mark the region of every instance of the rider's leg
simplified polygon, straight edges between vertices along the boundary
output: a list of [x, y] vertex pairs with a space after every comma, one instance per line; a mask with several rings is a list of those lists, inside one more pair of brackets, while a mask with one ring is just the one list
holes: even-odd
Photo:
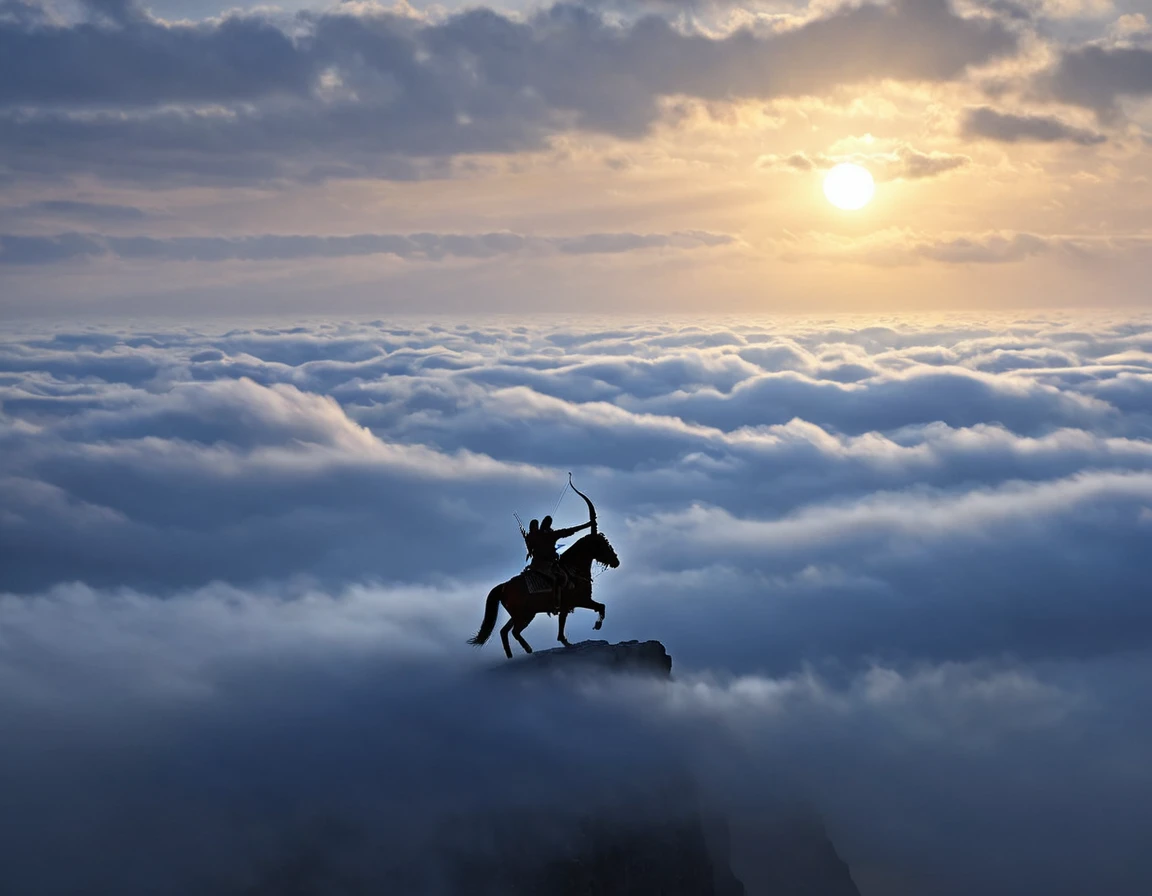
[[560, 613], [562, 597], [562, 593], [565, 586], [567, 577], [563, 568], [559, 562], [555, 562], [552, 567], [552, 572], [554, 579], [554, 588], [553, 595], [555, 606], [555, 612]]

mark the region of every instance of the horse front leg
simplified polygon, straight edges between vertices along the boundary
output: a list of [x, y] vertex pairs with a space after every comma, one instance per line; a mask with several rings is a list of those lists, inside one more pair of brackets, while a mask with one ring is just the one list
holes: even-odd
[[559, 615], [558, 636], [557, 640], [566, 647], [570, 647], [572, 646], [565, 636], [565, 626], [567, 617], [570, 611], [567, 609], [561, 609]]
[[593, 626], [594, 630], [600, 630], [604, 621], [606, 608], [604, 604], [595, 601], [591, 601], [593, 609], [597, 611], [598, 617]]

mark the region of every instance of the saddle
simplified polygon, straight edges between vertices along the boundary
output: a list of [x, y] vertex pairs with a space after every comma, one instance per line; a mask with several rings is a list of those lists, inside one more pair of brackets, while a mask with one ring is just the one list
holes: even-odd
[[524, 583], [526, 591], [531, 594], [546, 592], [550, 592], [555, 588], [555, 583], [553, 578], [537, 570], [526, 567], [520, 575]]
[[565, 587], [571, 585], [571, 578], [569, 573], [561, 567], [558, 567], [558, 574], [547, 572], [527, 565], [519, 576], [524, 582], [526, 591], [531, 594], [553, 591], [558, 582], [562, 582]]

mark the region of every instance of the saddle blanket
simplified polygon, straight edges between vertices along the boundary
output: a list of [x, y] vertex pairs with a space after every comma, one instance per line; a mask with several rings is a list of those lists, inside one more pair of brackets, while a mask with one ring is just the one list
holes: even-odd
[[550, 591], [554, 588], [553, 580], [545, 576], [534, 570], [526, 570], [521, 573], [527, 592], [532, 594]]

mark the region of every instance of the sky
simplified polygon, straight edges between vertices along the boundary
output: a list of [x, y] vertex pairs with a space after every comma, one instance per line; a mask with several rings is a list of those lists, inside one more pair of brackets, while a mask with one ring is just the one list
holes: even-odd
[[[602, 0], [551, 5], [227, 5], [205, 0], [48, 2], [5, 0], [0, 7], [0, 305], [7, 316], [126, 313], [407, 312], [882, 312], [1145, 304], [1149, 233], [1152, 37], [1146, 0], [893, 0], [879, 3]], [[876, 199], [858, 213], [834, 209], [820, 192], [823, 173], [839, 161], [866, 165], [877, 180]]]
[[[0, 891], [14, 896], [280, 894], [287, 874], [306, 896], [393, 885], [391, 857], [416, 858], [408, 896], [443, 896], [443, 814], [564, 811], [689, 771], [706, 805], [746, 825], [736, 872], [755, 881], [755, 831], [796, 805], [818, 813], [865, 896], [1146, 896], [1152, 889], [1145, 842], [1152, 825], [1152, 604], [1152, 312], [1147, 295], [1152, 197], [1152, 9], [1145, 0], [895, 0], [885, 3], [594, 0], [556, 5], [223, 5], [212, 0], [0, 2]], [[622, 561], [595, 581], [608, 615], [599, 634], [589, 612], [568, 620], [569, 638], [659, 639], [673, 656], [673, 680], [510, 694], [486, 674], [505, 663], [499, 643], [470, 647], [489, 590], [524, 564], [513, 513], [581, 524], [586, 508], [564, 485], [571, 471]], [[848, 212], [824, 198], [823, 176], [840, 163], [864, 166], [876, 181], [872, 202]], [[555, 645], [554, 619], [538, 619], [524, 634], [537, 649]]]

